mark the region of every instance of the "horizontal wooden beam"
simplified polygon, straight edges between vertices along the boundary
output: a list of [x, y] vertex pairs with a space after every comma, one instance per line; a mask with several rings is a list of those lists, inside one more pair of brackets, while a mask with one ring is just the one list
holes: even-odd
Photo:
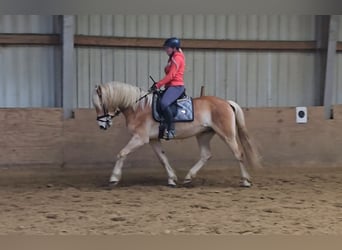
[[164, 39], [154, 38], [134, 38], [116, 37], [94, 36], [75, 35], [75, 39], [74, 40], [75, 46], [92, 46], [117, 47], [121, 47], [154, 48], [160, 48], [164, 41]]
[[[242, 50], [316, 50], [316, 41], [267, 41], [229, 40], [200, 39], [182, 39], [182, 48], [193, 49], [219, 49]], [[75, 46], [92, 46], [119, 47], [152, 48], [161, 48], [164, 41], [164, 39], [154, 38], [130, 38], [95, 36], [91, 36], [75, 35]]]
[[258, 41], [236, 40], [187, 40], [183, 42], [185, 48], [206, 49], [217, 49], [240, 50], [316, 50], [316, 43], [313, 41]]
[[[273, 50], [284, 51], [288, 50], [295, 51], [313, 51], [317, 50], [317, 45], [315, 41], [275, 41], [253, 40], [225, 40], [203, 39], [182, 39], [182, 47], [188, 49], [212, 49], [235, 50]], [[164, 39], [156, 38], [136, 38], [114, 37], [99, 36], [75, 35], [74, 38], [74, 45], [77, 46], [102, 47], [124, 47], [147, 48], [161, 48], [164, 41]], [[61, 45], [60, 35], [56, 34], [0, 34], [0, 45]], [[342, 41], [338, 42], [337, 41], [336, 52], [342, 52]]]
[[0, 45], [59, 45], [60, 43], [60, 36], [56, 34], [0, 34]]

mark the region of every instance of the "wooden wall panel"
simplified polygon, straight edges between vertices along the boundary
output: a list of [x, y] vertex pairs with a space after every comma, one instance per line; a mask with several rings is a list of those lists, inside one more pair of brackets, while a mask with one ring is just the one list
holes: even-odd
[[23, 164], [61, 164], [63, 161], [63, 133], [62, 110], [58, 109], [0, 109], [0, 165]]
[[[96, 120], [96, 115], [94, 109], [76, 109], [74, 119], [63, 120], [62, 109], [13, 109], [0, 109], [0, 165], [12, 165], [57, 164], [97, 166], [103, 164], [115, 164], [116, 156], [128, 141], [130, 137], [125, 127], [125, 118], [121, 115], [113, 119], [113, 125], [108, 131], [99, 130]], [[325, 120], [323, 107], [308, 107], [308, 124], [297, 124], [295, 120], [295, 107], [277, 108], [244, 108], [248, 128], [252, 137], [258, 146], [263, 157], [265, 167], [299, 166], [303, 165], [310, 166], [342, 166], [342, 156], [339, 151], [342, 147], [342, 136], [340, 132], [342, 125], [342, 106], [337, 104], [334, 108], [334, 120]], [[165, 151], [175, 169], [180, 168], [188, 169], [198, 160], [199, 152], [195, 138], [191, 138], [181, 141], [164, 142]], [[217, 136], [211, 143], [213, 155], [208, 167], [212, 164], [219, 164], [223, 167], [238, 167], [238, 163], [234, 158], [230, 150]], [[124, 166], [131, 167], [142, 167], [147, 164], [152, 165], [161, 165], [148, 144], [129, 155]]]
[[[295, 120], [295, 108], [245, 108], [246, 121], [251, 135], [259, 147], [263, 157], [265, 166], [297, 166], [304, 164], [309, 166], [326, 165], [335, 166], [342, 163], [342, 158], [339, 150], [342, 146], [342, 137], [339, 132], [342, 123], [342, 119], [338, 119], [340, 110], [338, 105], [335, 120], [325, 120], [323, 107], [308, 107], [308, 124], [297, 124]], [[106, 131], [99, 130], [95, 118], [95, 112], [88, 109], [76, 110], [75, 120], [66, 121], [65, 132], [65, 162], [70, 163], [114, 163], [117, 155], [120, 150], [128, 141], [130, 137], [125, 127], [124, 117], [120, 116], [114, 119], [113, 127]], [[171, 163], [177, 168], [189, 168], [198, 160], [199, 152], [195, 138], [191, 138], [183, 141], [173, 141], [164, 143], [165, 150]], [[218, 137], [214, 137], [212, 144], [213, 157], [211, 163], [219, 163], [223, 166], [238, 166], [230, 150]], [[137, 167], [147, 164], [159, 165], [158, 161], [148, 144], [129, 156], [126, 161], [126, 166], [133, 166]]]
[[264, 164], [272, 166], [285, 165], [320, 165], [324, 164], [333, 165], [340, 165], [342, 162], [339, 151], [342, 146], [342, 137], [338, 131], [342, 121], [336, 120], [325, 120], [323, 107], [308, 107], [308, 124], [297, 124], [295, 120], [295, 108], [267, 109], [252, 109], [246, 111], [246, 119], [250, 128], [251, 133], [259, 144], [266, 163]]
[[342, 121], [342, 104], [338, 105], [334, 105], [333, 108], [333, 112], [334, 120]]

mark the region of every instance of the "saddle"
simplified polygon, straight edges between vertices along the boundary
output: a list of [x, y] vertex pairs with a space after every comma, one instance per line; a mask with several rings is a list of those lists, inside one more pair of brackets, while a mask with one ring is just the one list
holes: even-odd
[[[193, 103], [192, 98], [185, 93], [185, 90], [182, 95], [174, 102], [170, 106], [172, 110], [173, 116], [173, 122], [190, 122], [194, 120]], [[160, 106], [160, 99], [165, 91], [161, 91], [157, 92], [157, 91], [153, 93], [152, 106], [152, 113], [154, 120], [158, 122], [163, 123], [164, 120], [162, 112]]]

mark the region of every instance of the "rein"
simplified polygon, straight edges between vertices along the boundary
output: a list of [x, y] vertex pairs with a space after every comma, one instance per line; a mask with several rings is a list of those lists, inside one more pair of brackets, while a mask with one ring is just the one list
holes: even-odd
[[157, 83], [152, 77], [151, 75], [149, 76], [150, 78], [153, 82], [153, 84], [149, 91], [143, 96], [139, 98], [136, 102], [136, 103], [145, 98], [150, 94], [154, 92], [155, 91], [157, 90], [154, 90], [153, 92], [152, 87], [156, 85]]
[[144, 95], [140, 97], [140, 98], [136, 100], [136, 103], [147, 97], [149, 94], [153, 93], [153, 91], [150, 91], [148, 92]]
[[152, 87], [156, 85], [157, 84], [153, 78], [151, 77], [153, 76], [148, 76], [152, 79], [153, 83], [153, 84], [149, 91], [143, 96], [139, 98], [136, 102], [136, 103], [145, 98], [150, 94], [154, 92], [152, 89]]
[[96, 120], [98, 121], [107, 122], [107, 120], [101, 120], [104, 118], [108, 118], [112, 119], [120, 114], [121, 112], [122, 111], [118, 110], [113, 114], [115, 115], [110, 115], [110, 114], [106, 112], [107, 113], [103, 115], [98, 117], [97, 118]]

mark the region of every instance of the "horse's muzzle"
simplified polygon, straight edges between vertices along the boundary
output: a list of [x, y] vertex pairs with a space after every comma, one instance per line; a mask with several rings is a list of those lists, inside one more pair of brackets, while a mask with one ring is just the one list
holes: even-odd
[[112, 124], [111, 116], [102, 116], [97, 118], [98, 124], [100, 128], [100, 129], [105, 130], [111, 126]]
[[99, 125], [100, 129], [105, 130], [107, 130], [107, 127], [104, 125], [100, 125], [100, 127]]

